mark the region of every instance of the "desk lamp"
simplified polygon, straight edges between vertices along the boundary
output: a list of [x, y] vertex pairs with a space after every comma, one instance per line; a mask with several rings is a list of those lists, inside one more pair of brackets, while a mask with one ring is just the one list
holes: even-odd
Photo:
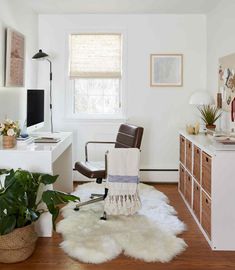
[[52, 63], [49, 58], [49, 55], [44, 52], [40, 49], [38, 53], [37, 53], [31, 58], [34, 60], [41, 61], [45, 60], [49, 62], [50, 68], [50, 72], [49, 76], [50, 82], [50, 121], [51, 133], [53, 133], [53, 121], [52, 104]]

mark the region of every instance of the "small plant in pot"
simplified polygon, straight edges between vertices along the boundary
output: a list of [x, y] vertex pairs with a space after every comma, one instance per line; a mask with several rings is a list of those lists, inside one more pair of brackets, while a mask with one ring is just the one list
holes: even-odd
[[[78, 197], [58, 191], [48, 190], [41, 192], [46, 185], [54, 184], [58, 176], [54, 176], [47, 174], [37, 173], [33, 173], [23, 170], [11, 170], [0, 170], [1, 179], [0, 180], [0, 262], [6, 263], [10, 263], [22, 261], [28, 258], [34, 251], [37, 238], [37, 235], [34, 229], [33, 223], [39, 219], [40, 215], [48, 210], [52, 215], [53, 225], [55, 229], [55, 221], [59, 214], [59, 205], [71, 201], [79, 201]], [[46, 207], [41, 207], [42, 203], [44, 203]]]
[[198, 107], [198, 111], [199, 110], [201, 114], [201, 118], [204, 122], [206, 126], [206, 128], [211, 129], [215, 129], [216, 127], [215, 123], [219, 118], [221, 115], [221, 114], [220, 110], [216, 107], [212, 105], [203, 105], [202, 107]]

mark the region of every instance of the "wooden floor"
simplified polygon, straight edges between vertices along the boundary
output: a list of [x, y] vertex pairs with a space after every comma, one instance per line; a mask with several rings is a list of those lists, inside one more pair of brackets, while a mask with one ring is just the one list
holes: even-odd
[[70, 258], [59, 248], [59, 244], [62, 240], [60, 235], [56, 234], [51, 238], [41, 238], [39, 239], [35, 253], [26, 261], [22, 263], [8, 265], [4, 264], [0, 264], [0, 270], [49, 270], [55, 269], [58, 270], [108, 270], [122, 270], [170, 270], [174, 269], [183, 270], [191, 270], [195, 269], [200, 270], [208, 270], [212, 269], [216, 270], [229, 269], [235, 269], [235, 252], [221, 252], [211, 251], [211, 250], [188, 211], [177, 191], [176, 185], [158, 184], [155, 187], [166, 194], [169, 198], [172, 205], [174, 206], [178, 213], [179, 218], [187, 224], [188, 230], [180, 236], [187, 242], [188, 246], [187, 250], [167, 264], [157, 263], [147, 263], [129, 258], [122, 255], [111, 261], [103, 264], [95, 265], [81, 263]]

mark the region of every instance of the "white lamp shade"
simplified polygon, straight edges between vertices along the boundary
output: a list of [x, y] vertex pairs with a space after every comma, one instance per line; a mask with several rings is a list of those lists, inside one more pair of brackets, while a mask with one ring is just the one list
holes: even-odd
[[189, 104], [196, 105], [210, 105], [215, 104], [214, 101], [213, 97], [208, 93], [210, 92], [204, 91], [197, 91], [193, 93], [190, 98], [189, 103]]

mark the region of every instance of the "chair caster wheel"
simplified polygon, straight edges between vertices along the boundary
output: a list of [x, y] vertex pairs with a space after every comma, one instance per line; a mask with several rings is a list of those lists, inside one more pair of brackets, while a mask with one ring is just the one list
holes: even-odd
[[102, 217], [100, 217], [100, 220], [107, 220], [107, 216], [106, 212], [104, 212]]
[[75, 211], [79, 211], [79, 208], [75, 207], [74, 210]]
[[97, 178], [96, 181], [97, 184], [101, 184], [102, 182], [102, 178]]

